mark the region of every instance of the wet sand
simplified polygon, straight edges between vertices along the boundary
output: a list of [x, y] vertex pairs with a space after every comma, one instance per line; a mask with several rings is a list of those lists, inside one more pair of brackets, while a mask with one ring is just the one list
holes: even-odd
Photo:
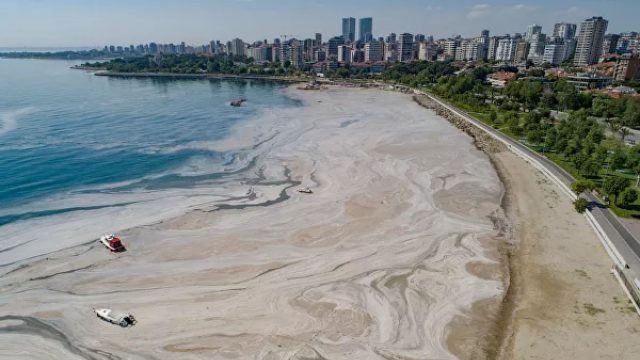
[[[452, 359], [458, 357], [451, 351], [452, 321], [470, 316], [479, 301], [500, 302], [505, 286], [501, 276], [498, 220], [506, 221], [501, 214], [502, 186], [487, 156], [473, 146], [472, 140], [442, 118], [414, 103], [409, 95], [371, 90], [349, 89], [303, 92], [288, 89], [307, 106], [272, 114], [252, 124], [265, 140], [252, 151], [256, 158], [250, 174], [237, 181], [243, 186], [230, 186], [223, 200], [208, 200], [196, 210], [179, 217], [121, 232], [129, 251], [117, 256], [92, 243], [4, 266], [0, 282], [0, 354], [12, 354], [20, 347], [25, 358], [56, 358], [271, 359]], [[108, 307], [133, 313], [140, 322], [127, 330], [97, 320], [91, 308]], [[310, 186], [315, 194], [300, 194], [294, 190], [301, 186]], [[480, 333], [490, 323], [482, 321], [474, 323]]]

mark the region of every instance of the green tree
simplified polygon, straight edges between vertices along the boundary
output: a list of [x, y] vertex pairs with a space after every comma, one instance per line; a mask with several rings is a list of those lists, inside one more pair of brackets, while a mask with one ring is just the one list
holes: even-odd
[[546, 132], [545, 136], [544, 145], [544, 149], [548, 151], [554, 149], [556, 143], [558, 139], [558, 133], [556, 128], [554, 127], [550, 127]]
[[343, 78], [347, 78], [350, 76], [350, 72], [349, 69], [342, 67], [338, 69], [337, 68], [336, 75], [339, 77]]
[[553, 109], [557, 108], [558, 102], [555, 95], [552, 93], [547, 93], [542, 96], [541, 101], [541, 105], [549, 109]]
[[489, 113], [489, 119], [491, 123], [495, 123], [498, 118], [497, 114], [495, 110], [491, 110]]
[[618, 170], [624, 167], [625, 164], [627, 160], [627, 157], [625, 152], [623, 148], [619, 147], [617, 147], [611, 155], [609, 159], [609, 168], [614, 171]]
[[609, 197], [613, 196], [614, 202], [617, 197], [622, 191], [630, 185], [628, 179], [616, 176], [609, 176], [604, 182], [602, 186], [603, 193]]
[[580, 172], [585, 176], [592, 177], [597, 176], [601, 168], [601, 165], [596, 161], [592, 159], [589, 159], [584, 162], [580, 168]]
[[520, 120], [517, 115], [515, 116], [508, 117], [507, 124], [509, 131], [515, 135], [519, 135], [522, 134], [522, 129], [520, 126]]
[[539, 144], [543, 142], [544, 140], [544, 135], [545, 135], [543, 131], [538, 129], [533, 129], [535, 130], [530, 130], [526, 132], [527, 141], [532, 144]]
[[578, 180], [574, 182], [573, 182], [571, 186], [572, 190], [577, 195], [579, 195], [587, 191], [591, 191], [595, 188], [595, 184], [590, 180]]
[[587, 210], [589, 204], [587, 200], [581, 197], [574, 202], [574, 207], [577, 212], [582, 214], [583, 213]]
[[640, 126], [640, 100], [633, 100], [629, 99], [626, 104], [626, 109], [622, 117], [622, 123], [627, 126], [632, 127], [636, 127]]
[[628, 207], [635, 202], [638, 198], [638, 193], [635, 189], [631, 188], [627, 188], [621, 192], [619, 198], [619, 204], [623, 207]]

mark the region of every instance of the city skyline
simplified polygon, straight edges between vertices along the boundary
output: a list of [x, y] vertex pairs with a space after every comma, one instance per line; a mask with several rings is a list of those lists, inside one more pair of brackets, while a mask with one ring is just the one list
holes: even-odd
[[[578, 23], [596, 14], [609, 20], [609, 33], [637, 30], [634, 17], [640, 10], [640, 2], [627, 0], [613, 1], [573, 0], [559, 1], [460, 1], [453, 5], [434, 1], [400, 0], [391, 5], [381, 0], [370, 1], [365, 8], [354, 1], [316, 1], [300, 4], [290, 0], [278, 1], [237, 0], [226, 2], [219, 1], [187, 0], [178, 4], [165, 0], [154, 1], [154, 7], [148, 7], [148, 1], [138, 0], [130, 1], [112, 0], [106, 9], [103, 2], [71, 0], [35, 0], [19, 1], [3, 1], [3, 11], [0, 15], [0, 47], [47, 46], [101, 46], [108, 43], [125, 44], [145, 43], [150, 41], [201, 44], [217, 39], [224, 40], [238, 37], [248, 41], [276, 38], [283, 34], [293, 35], [298, 38], [312, 38], [316, 32], [322, 33], [326, 39], [341, 34], [341, 18], [374, 18], [373, 37], [383, 36], [389, 33], [420, 33], [442, 38], [454, 35], [473, 36], [486, 27], [494, 35], [526, 31], [526, 24], [541, 24], [544, 33], [552, 33], [554, 23], [563, 21]], [[279, 17], [287, 17], [287, 22], [272, 21]]]

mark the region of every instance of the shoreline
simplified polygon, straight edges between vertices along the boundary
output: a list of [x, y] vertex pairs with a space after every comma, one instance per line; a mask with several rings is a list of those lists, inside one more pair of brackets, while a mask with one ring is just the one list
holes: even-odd
[[[127, 237], [131, 239], [132, 252], [121, 258], [110, 258], [88, 244], [72, 251], [64, 251], [58, 254], [60, 258], [45, 262], [39, 261], [24, 268], [18, 268], [8, 279], [17, 281], [8, 283], [0, 278], [0, 286], [12, 291], [23, 286], [26, 292], [39, 291], [45, 303], [49, 296], [74, 304], [76, 308], [71, 308], [65, 304], [39, 304], [40, 299], [23, 298], [39, 312], [33, 313], [22, 313], [28, 310], [18, 309], [21, 313], [0, 313], [0, 320], [24, 321], [23, 326], [6, 325], [5, 329], [21, 331], [34, 331], [34, 344], [38, 344], [37, 329], [29, 329], [31, 322], [18, 319], [44, 319], [45, 324], [54, 323], [65, 341], [70, 344], [86, 345], [85, 335], [77, 332], [85, 331], [89, 334], [108, 334], [117, 342], [123, 333], [104, 324], [83, 323], [87, 307], [93, 304], [78, 297], [112, 303], [131, 310], [142, 320], [139, 326], [152, 335], [148, 336], [140, 334], [135, 327], [130, 334], [136, 341], [127, 338], [121, 340], [137, 346], [141, 344], [149, 347], [145, 355], [179, 357], [185, 354], [206, 358], [217, 352], [219, 348], [235, 355], [268, 348], [278, 354], [285, 354], [283, 349], [299, 348], [299, 354], [309, 357], [326, 355], [329, 348], [325, 348], [329, 343], [333, 347], [348, 347], [345, 343], [339, 344], [346, 338], [353, 342], [367, 336], [376, 335], [372, 324], [383, 313], [367, 311], [366, 303], [360, 303], [350, 297], [352, 293], [360, 291], [358, 287], [347, 287], [347, 283], [355, 282], [361, 286], [375, 283], [380, 285], [371, 287], [384, 296], [393, 299], [391, 289], [399, 289], [408, 294], [417, 290], [408, 286], [416, 282], [409, 280], [433, 281], [440, 286], [440, 282], [454, 281], [456, 276], [442, 277], [429, 265], [423, 269], [409, 258], [395, 265], [384, 267], [384, 271], [390, 273], [381, 275], [382, 270], [374, 267], [368, 277], [360, 278], [358, 273], [365, 269], [360, 259], [370, 262], [381, 262], [388, 259], [378, 258], [376, 253], [381, 251], [389, 257], [396, 254], [394, 247], [384, 248], [384, 242], [377, 243], [379, 247], [372, 247], [360, 257], [342, 253], [345, 246], [354, 253], [358, 247], [351, 249], [351, 245], [368, 246], [376, 240], [369, 239], [365, 242], [358, 242], [354, 236], [360, 232], [366, 233], [377, 224], [362, 225], [370, 217], [384, 223], [395, 217], [395, 212], [386, 213], [388, 207], [394, 207], [396, 212], [402, 212], [406, 202], [418, 207], [416, 214], [428, 212], [429, 208], [420, 208], [430, 201], [429, 197], [421, 199], [422, 205], [405, 199], [407, 190], [386, 197], [385, 192], [404, 183], [386, 182], [374, 188], [369, 188], [359, 183], [353, 189], [348, 187], [344, 194], [348, 201], [342, 200], [337, 195], [343, 191], [341, 181], [348, 184], [354, 176], [345, 176], [339, 168], [317, 167], [316, 153], [332, 153], [333, 149], [326, 140], [311, 135], [318, 125], [332, 125], [323, 130], [327, 139], [355, 127], [373, 137], [362, 143], [370, 146], [373, 140], [381, 143], [371, 151], [384, 153], [386, 157], [399, 157], [414, 156], [421, 161], [429, 157], [429, 151], [438, 151], [423, 143], [424, 139], [412, 139], [410, 131], [403, 139], [387, 138], [377, 138], [379, 133], [369, 129], [370, 123], [365, 130], [359, 119], [351, 119], [349, 112], [340, 113], [341, 122], [337, 123], [338, 119], [323, 119], [321, 111], [313, 112], [307, 109], [297, 114], [311, 114], [312, 124], [303, 124], [304, 117], [296, 118], [295, 132], [285, 139], [292, 142], [307, 139], [306, 146], [302, 148], [286, 148], [286, 141], [277, 139], [278, 145], [290, 150], [269, 155], [275, 159], [270, 165], [261, 164], [257, 167], [261, 172], [266, 168], [268, 172], [261, 174], [262, 180], [275, 178], [278, 182], [287, 181], [291, 184], [313, 184], [314, 190], [318, 189], [311, 199], [297, 195], [292, 185], [275, 194], [279, 187], [270, 185], [271, 191], [257, 187], [259, 201], [278, 195], [287, 197], [287, 201], [268, 205], [268, 209], [255, 208], [251, 205], [225, 208], [209, 211], [196, 211], [155, 224], [133, 228], [126, 231]], [[461, 359], [544, 358], [559, 354], [564, 345], [574, 353], [574, 358], [585, 355], [577, 348], [586, 344], [557, 334], [566, 324], [575, 338], [584, 339], [581, 326], [589, 326], [590, 335], [600, 335], [605, 339], [613, 341], [613, 345], [606, 347], [598, 354], [607, 356], [614, 346], [625, 346], [634, 350], [640, 350], [616, 337], [603, 335], [598, 332], [602, 317], [615, 319], [616, 325], [623, 321], [628, 338], [634, 341], [635, 320], [619, 309], [619, 304], [607, 308], [602, 295], [590, 301], [586, 292], [582, 294], [575, 310], [565, 304], [559, 305], [563, 312], [553, 312], [536, 304], [541, 301], [548, 307], [553, 307], [556, 301], [562, 303], [561, 287], [580, 293], [579, 286], [585, 286], [579, 281], [584, 279], [583, 271], [598, 285], [614, 292], [602, 279], [607, 279], [597, 270], [602, 268], [601, 249], [588, 242], [594, 237], [584, 220], [579, 224], [580, 217], [574, 214], [564, 198], [556, 199], [553, 195], [552, 186], [545, 185], [538, 173], [482, 131], [441, 107], [435, 106], [430, 110], [439, 118], [443, 119], [470, 137], [472, 145], [487, 158], [502, 187], [502, 194], [497, 205], [503, 212], [489, 214], [495, 234], [467, 243], [464, 237], [460, 239], [466, 246], [484, 248], [483, 257], [501, 262], [497, 266], [480, 261], [469, 261], [463, 265], [468, 274], [477, 278], [476, 285], [484, 280], [502, 284], [502, 295], [497, 297], [486, 290], [478, 293], [487, 297], [474, 300], [467, 312], [454, 317], [445, 325], [437, 323], [445, 333], [435, 332], [435, 339], [445, 338], [447, 350]], [[561, 245], [580, 243], [579, 238], [586, 239], [589, 251], [578, 261], [567, 261], [566, 254], [556, 248], [551, 254], [556, 254], [554, 260], [548, 267], [556, 266], [555, 262], [584, 263], [591, 266], [586, 270], [569, 267], [563, 270], [573, 276], [570, 282], [561, 281], [547, 274], [545, 280], [546, 287], [539, 288], [539, 270], [531, 271], [533, 264], [551, 257], [549, 253], [537, 254], [542, 244], [547, 247], [553, 246], [553, 239], [562, 239]], [[160, 322], [152, 317], [162, 313], [163, 306], [168, 307], [169, 299], [184, 303], [184, 296], [181, 291], [190, 296], [197, 296], [197, 302], [186, 304], [185, 317], [194, 322], [188, 326], [181, 323]], [[294, 314], [302, 309], [307, 312], [303, 322], [318, 332], [312, 336], [306, 333], [307, 327], [295, 328], [292, 319], [274, 318], [272, 313], [256, 311], [261, 305], [249, 302], [248, 296], [265, 297], [265, 302], [277, 311], [288, 310]], [[342, 226], [342, 219], [326, 209], [336, 210], [336, 203], [346, 206], [344, 215], [351, 219], [354, 229], [347, 233], [340, 231], [320, 222], [313, 214], [323, 214], [330, 220]], [[315, 249], [309, 255], [340, 243], [343, 237], [350, 240], [335, 249], [326, 260], [328, 268], [307, 264], [313, 257], [296, 258], [297, 254], [307, 250]], [[327, 104], [327, 98], [333, 96], [332, 101], [337, 101], [337, 106], [348, 106], [349, 101], [340, 102], [335, 93], [356, 85], [337, 84], [336, 89], [322, 90], [315, 92], [299, 92], [301, 97], [322, 99]], [[292, 289], [300, 285], [297, 281], [311, 284], [316, 276], [325, 281], [321, 286], [307, 285], [302, 295], [289, 298], [289, 304], [277, 300], [283, 294], [296, 294]], [[540, 220], [541, 224], [559, 224], [567, 230], [549, 235], [542, 229], [536, 228], [538, 220], [544, 215], [544, 211], [553, 212], [554, 218]], [[160, 348], [157, 341], [152, 339], [153, 335], [162, 335], [160, 327], [178, 325], [177, 331], [185, 334], [165, 334], [169, 343]], [[354, 172], [361, 167], [372, 166], [387, 159], [383, 157], [370, 163], [367, 158], [359, 158], [358, 166], [341, 164], [347, 168], [352, 167]], [[300, 228], [284, 227], [272, 234], [269, 229], [275, 223], [281, 222], [288, 215], [289, 221]], [[255, 232], [235, 231], [234, 226], [250, 226], [253, 222], [261, 223], [265, 227]], [[551, 334], [546, 341], [546, 333], [532, 333], [527, 327], [528, 322], [540, 327], [548, 326], [547, 331]], [[541, 208], [527, 209], [532, 200], [553, 203], [549, 210]], [[124, 266], [134, 268], [131, 280], [118, 275], [118, 269]], [[107, 287], [119, 287], [112, 297], [96, 290], [101, 283]], [[274, 321], [283, 326], [264, 337], [259, 336], [261, 327], [272, 329]], [[393, 170], [394, 166], [376, 168], [371, 179], [378, 179], [387, 171]], [[150, 269], [157, 269], [159, 277], [164, 273], [167, 279], [159, 280], [150, 275], [141, 276]], [[385, 343], [379, 356], [396, 354], [391, 345]], [[134, 356], [110, 342], [109, 347], [115, 346], [113, 356], [125, 355]], [[161, 307], [152, 304], [151, 297], [166, 294]], [[259, 248], [272, 258], [267, 263], [252, 250]], [[606, 309], [604, 314], [589, 315], [588, 303], [598, 309]], [[415, 329], [406, 336], [411, 341], [420, 341], [420, 336], [413, 333], [426, 330]], [[428, 270], [438, 279], [420, 278], [419, 270]], [[321, 201], [327, 209], [314, 207], [314, 212], [305, 212], [316, 201]], [[182, 267], [171, 270], [172, 262], [179, 264], [185, 263], [192, 272], [186, 272]], [[549, 302], [545, 302], [535, 296], [535, 290], [549, 295]], [[424, 322], [426, 327], [442, 318], [428, 319], [412, 318], [411, 319]], [[291, 259], [277, 256], [283, 247], [291, 252]], [[95, 277], [94, 272], [115, 276], [114, 281]], [[184, 248], [170, 241], [174, 237], [178, 237], [190, 248]], [[397, 304], [408, 303], [412, 298], [407, 294], [397, 299]], [[420, 102], [420, 96], [413, 96], [413, 102], [429, 110], [429, 105]], [[22, 285], [19, 280], [22, 273], [30, 276], [29, 281]], [[80, 259], [79, 254], [86, 255], [98, 262], [93, 263]], [[298, 329], [299, 336], [294, 336], [281, 329]], [[566, 315], [571, 315], [572, 311], [578, 311], [577, 315], [567, 324]], [[411, 178], [417, 183], [419, 178], [412, 173], [399, 173]], [[219, 328], [219, 334], [210, 335], [210, 326]], [[532, 194], [529, 198], [521, 196], [523, 187]], [[203, 306], [209, 303], [223, 307], [219, 310]], [[450, 181], [434, 175], [434, 183]], [[241, 260], [243, 256], [256, 257], [254, 262]], [[320, 101], [304, 104], [318, 109]], [[549, 327], [548, 323], [554, 319], [565, 321], [555, 323], [555, 327]], [[170, 247], [166, 250], [153, 249], [157, 244]], [[105, 340], [98, 336], [100, 347], [106, 348]], [[392, 200], [399, 195], [404, 201], [396, 204]], [[77, 323], [80, 330], [68, 324], [69, 320]], [[358, 143], [354, 143], [358, 150], [354, 156], [362, 155]], [[597, 286], [592, 284], [588, 291], [597, 292]], [[361, 347], [353, 347], [348, 351], [364, 351]], [[412, 144], [407, 149], [399, 145], [405, 142]], [[57, 352], [49, 347], [54, 345], [46, 343], [41, 346]], [[287, 211], [281, 216], [275, 216], [276, 211]], [[278, 282], [287, 283], [287, 287], [279, 288]], [[388, 88], [388, 84], [367, 87]], [[246, 319], [256, 321], [255, 325], [245, 323]], [[619, 359], [633, 359], [617, 353]], [[472, 194], [475, 187], [461, 192]], [[563, 293], [563, 297], [571, 298], [572, 293]], [[535, 179], [525, 184], [526, 176]], [[332, 327], [330, 322], [335, 322], [342, 327]], [[387, 95], [398, 99], [405, 95]], [[437, 239], [446, 245], [449, 239]], [[439, 349], [441, 357], [445, 357], [444, 349]], [[363, 342], [360, 346], [367, 347], [371, 343]], [[453, 207], [452, 214], [462, 209]], [[349, 273], [351, 277], [344, 277], [341, 272]], [[401, 321], [391, 317], [400, 327]], [[359, 131], [354, 131], [352, 136], [361, 135]], [[277, 251], [270, 252], [277, 242]], [[160, 288], [159, 292], [153, 289], [154, 284]], [[250, 312], [246, 316], [239, 308]], [[267, 216], [272, 222], [261, 220]], [[92, 285], [90, 281], [97, 281], [99, 285]], [[545, 345], [556, 350], [545, 350]], [[527, 173], [518, 178], [518, 172]], [[418, 126], [414, 119], [410, 125]], [[423, 122], [426, 116], [421, 109]], [[466, 299], [474, 298], [465, 293]], [[213, 260], [211, 264], [206, 263], [209, 258]], [[408, 217], [405, 222], [415, 221]], [[380, 204], [377, 197], [384, 198]], [[527, 311], [532, 306], [537, 310]], [[268, 142], [267, 147], [276, 146]], [[403, 242], [394, 246], [405, 246]], [[388, 116], [398, 116], [390, 112]], [[401, 231], [409, 231], [408, 226]], [[69, 260], [68, 264], [59, 261]], [[443, 205], [436, 202], [435, 207]], [[397, 267], [396, 274], [391, 271]], [[165, 262], [168, 266], [159, 266]], [[280, 292], [271, 292], [274, 288]], [[45, 288], [38, 291], [38, 286]], [[621, 313], [612, 314], [613, 310]], [[322, 156], [320, 160], [328, 160]], [[231, 236], [226, 232], [234, 232]], [[405, 241], [413, 241], [409, 237]], [[355, 267], [363, 267], [356, 271]], [[236, 294], [244, 294], [238, 298]], [[635, 353], [631, 350], [627, 355]], [[333, 297], [339, 295], [339, 300]], [[235, 347], [229, 345], [235, 342]]]
[[[6, 290], [1, 315], [44, 318], [53, 321], [70, 342], [83, 345], [89, 337], [118, 356], [130, 348], [145, 348], [145, 354], [176, 358], [185, 353], [205, 358], [228, 352], [243, 358], [267, 348], [283, 355], [293, 350], [309, 358], [314, 352], [328, 358], [397, 356], [452, 358], [445, 342], [450, 320], [477, 300], [495, 297], [503, 283], [494, 277], [493, 253], [484, 247], [492, 243], [496, 231], [488, 215], [499, 209], [502, 190], [486, 159], [473, 145], [470, 139], [433, 114], [425, 122], [425, 112], [406, 95], [340, 88], [296, 94], [307, 99], [304, 107], [275, 116], [276, 123], [266, 125], [281, 134], [263, 145], [269, 151], [257, 166], [266, 185], [256, 184], [257, 203], [279, 194], [283, 175], [297, 183], [314, 186], [312, 198], [284, 189], [289, 200], [264, 207], [225, 208], [194, 212], [155, 224], [122, 232], [130, 252], [113, 258], [91, 244], [55, 254], [45, 261], [28, 262], [0, 280]], [[91, 306], [107, 306], [132, 312], [140, 323], [125, 334], [100, 322], [85, 321]], [[403, 128], [388, 132], [395, 119], [402, 119]], [[22, 300], [29, 302], [30, 307], [13, 307]], [[474, 275], [471, 266], [490, 277]], [[438, 166], [446, 158], [452, 167]], [[155, 304], [160, 292], [165, 300]]]
[[[506, 147], [489, 136], [483, 131], [465, 121], [425, 96], [421, 95], [414, 95], [413, 100], [426, 109], [433, 111], [439, 116], [447, 120], [453, 126], [471, 137], [475, 146], [487, 156], [504, 189], [500, 205], [506, 217], [506, 223], [495, 225], [503, 236], [498, 239], [498, 251], [502, 272], [502, 279], [505, 290], [501, 300], [485, 299], [477, 301], [473, 306], [475, 310], [471, 312], [471, 321], [461, 318], [451, 324], [453, 333], [460, 332], [464, 333], [469, 332], [468, 326], [472, 325], [471, 334], [479, 335], [478, 328], [488, 328], [488, 333], [473, 339], [472, 343], [477, 342], [477, 349], [470, 354], [465, 354], [460, 351], [455, 354], [461, 359], [497, 359], [502, 358], [504, 344], [508, 334], [517, 296], [514, 291], [519, 280], [513, 259], [516, 237], [510, 224], [514, 221], [513, 198], [514, 194], [504, 169], [497, 161], [494, 153], [507, 151]], [[485, 313], [479, 317], [478, 313]]]
[[[489, 157], [505, 188], [504, 208], [508, 217], [514, 221], [513, 244], [508, 244], [503, 258], [507, 263], [509, 284], [494, 320], [494, 327], [487, 341], [484, 356], [489, 359], [524, 359], [557, 358], [559, 353], [566, 359], [614, 357], [620, 359], [634, 359], [640, 349], [638, 345], [640, 325], [632, 305], [609, 271], [611, 261], [585, 218], [574, 211], [571, 202], [541, 173], [509, 151], [491, 151], [489, 146], [481, 146]], [[458, 117], [447, 109], [427, 98], [429, 105], [454, 125], [477, 140], [476, 135], [495, 143], [486, 133]], [[564, 243], [573, 244], [570, 252], [565, 251]], [[486, 304], [478, 301], [477, 306], [484, 306], [486, 312]], [[464, 332], [464, 322], [457, 327]], [[563, 239], [560, 244], [554, 239]]]
[[120, 78], [155, 78], [178, 79], [195, 79], [218, 80], [261, 80], [288, 83], [302, 83], [310, 81], [310, 79], [281, 76], [242, 75], [220, 74], [212, 74], [208, 73], [198, 74], [188, 74], [161, 72], [114, 72], [101, 69], [77, 65], [70, 68], [74, 70], [80, 70], [92, 72], [97, 76]]

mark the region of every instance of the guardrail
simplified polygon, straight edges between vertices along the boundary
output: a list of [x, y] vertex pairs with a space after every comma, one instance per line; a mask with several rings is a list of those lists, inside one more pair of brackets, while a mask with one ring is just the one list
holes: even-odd
[[[561, 180], [546, 166], [537, 159], [531, 156], [524, 151], [518, 148], [514, 141], [506, 137], [506, 135], [500, 133], [496, 130], [449, 105], [433, 95], [416, 90], [413, 90], [415, 94], [426, 96], [437, 103], [463, 119], [483, 131], [496, 140], [507, 146], [509, 150], [526, 161], [535, 168], [540, 171], [548, 178], [552, 181], [573, 201], [577, 200], [577, 195], [572, 191], [566, 183]], [[601, 226], [589, 209], [584, 215], [598, 237], [609, 256], [620, 269], [624, 269], [627, 265], [626, 262]]]

